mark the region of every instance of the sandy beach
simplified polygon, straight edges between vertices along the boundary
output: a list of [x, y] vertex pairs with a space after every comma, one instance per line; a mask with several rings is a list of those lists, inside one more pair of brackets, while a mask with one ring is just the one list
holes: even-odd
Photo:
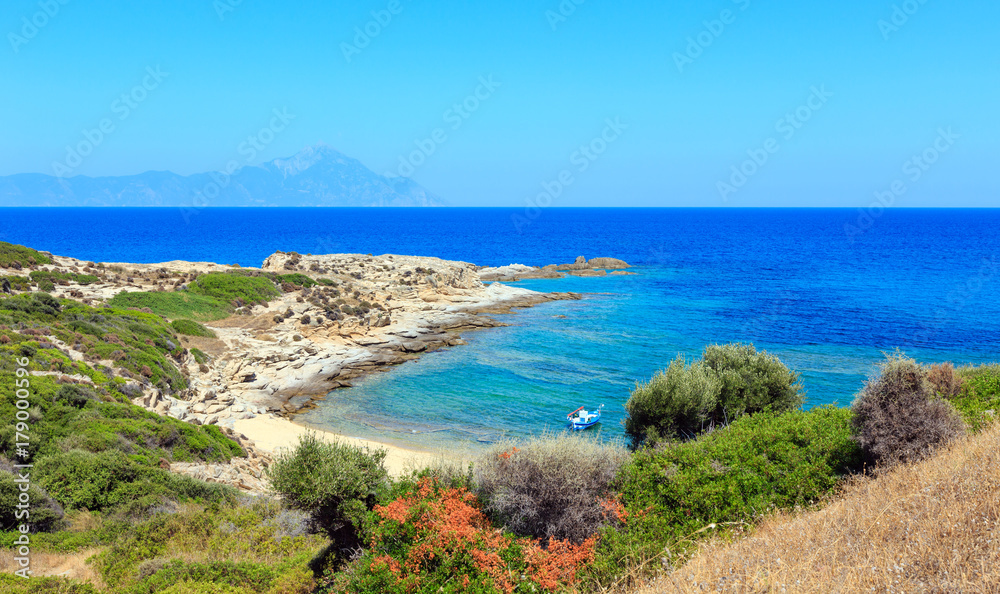
[[359, 438], [343, 436], [335, 433], [308, 428], [294, 423], [284, 418], [265, 415], [234, 421], [234, 430], [245, 435], [256, 443], [256, 447], [266, 451], [272, 455], [278, 454], [283, 450], [291, 449], [297, 444], [300, 436], [308, 432], [312, 432], [329, 441], [337, 440], [359, 446], [386, 449], [385, 466], [392, 476], [401, 476], [411, 471], [443, 462], [464, 462], [461, 458], [443, 451], [434, 452], [409, 449]]

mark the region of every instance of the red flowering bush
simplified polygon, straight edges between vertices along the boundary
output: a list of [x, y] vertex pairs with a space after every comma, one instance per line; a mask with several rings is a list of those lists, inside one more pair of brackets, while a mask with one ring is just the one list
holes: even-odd
[[513, 536], [493, 527], [479, 507], [476, 497], [464, 488], [444, 487], [435, 479], [423, 478], [415, 487], [385, 506], [376, 506], [370, 518], [373, 524], [370, 551], [344, 572], [327, 576], [326, 590], [332, 592], [448, 592], [501, 593], [551, 591], [563, 589], [575, 583], [579, 569], [593, 559], [596, 536], [578, 544], [552, 539], [545, 542]]

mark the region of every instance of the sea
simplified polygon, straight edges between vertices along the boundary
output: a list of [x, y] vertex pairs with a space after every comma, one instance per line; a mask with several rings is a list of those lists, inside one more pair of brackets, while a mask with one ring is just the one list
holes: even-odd
[[257, 266], [274, 251], [423, 255], [487, 265], [568, 263], [580, 256], [622, 258], [635, 275], [522, 281], [516, 285], [540, 291], [574, 291], [584, 295], [580, 301], [558, 301], [496, 317], [509, 326], [464, 333], [468, 345], [438, 350], [329, 394], [312, 409], [294, 418], [299, 423], [344, 434], [433, 451], [473, 451], [497, 440], [564, 431], [567, 412], [604, 405], [603, 423], [590, 431], [603, 439], [621, 439], [625, 404], [633, 388], [679, 357], [692, 362], [711, 343], [748, 342], [775, 355], [801, 376], [807, 408], [827, 404], [847, 406], [887, 354], [899, 350], [920, 361], [974, 364], [1000, 361], [1000, 209], [855, 209], [435, 208], [431, 209], [275, 208], [1, 208], [0, 239], [86, 260], [127, 262], [202, 261]]

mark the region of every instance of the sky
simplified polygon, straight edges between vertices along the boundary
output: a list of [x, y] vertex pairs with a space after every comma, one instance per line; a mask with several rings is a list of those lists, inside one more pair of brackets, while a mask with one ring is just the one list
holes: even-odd
[[89, 142], [95, 147], [67, 174], [101, 176], [168, 170], [184, 175], [220, 169], [236, 156], [254, 164], [290, 155], [322, 141], [380, 173], [407, 175], [454, 206], [641, 206], [897, 206], [999, 206], [1000, 52], [995, 30], [1000, 4], [992, 0], [938, 0], [809, 2], [744, 0], [673, 1], [535, 0], [496, 2], [389, 0], [267, 2], [263, 0], [154, 0], [148, 1], [8, 0], [0, 17], [0, 174], [53, 173], [70, 161], [68, 149]]

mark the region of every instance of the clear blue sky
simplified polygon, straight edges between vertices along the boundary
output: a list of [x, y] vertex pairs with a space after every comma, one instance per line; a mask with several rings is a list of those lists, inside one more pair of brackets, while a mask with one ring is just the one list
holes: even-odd
[[[269, 125], [276, 107], [296, 116], [252, 161], [288, 156], [322, 140], [380, 173], [398, 169], [399, 159], [440, 128], [445, 137], [411, 176], [453, 205], [521, 206], [566, 169], [573, 178], [552, 206], [865, 206], [897, 180], [906, 185], [895, 206], [999, 206], [997, 164], [1000, 160], [1000, 53], [996, 33], [1000, 4], [992, 0], [861, 1], [721, 0], [679, 2], [564, 0], [562, 21], [559, 0], [488, 2], [397, 0], [268, 2], [257, 0], [109, 2], [10, 0], [0, 16], [4, 45], [0, 49], [0, 175], [28, 172], [53, 173], [53, 164], [108, 117], [115, 125], [74, 174], [119, 175], [159, 169], [185, 174], [218, 169], [238, 154], [239, 144]], [[604, 134], [615, 139], [582, 172], [580, 148]], [[809, 103], [813, 87], [830, 94], [798, 112], [810, 118], [794, 129], [777, 121]], [[484, 99], [462, 120], [448, 109], [478, 91]], [[345, 49], [366, 26], [377, 33], [360, 52]], [[156, 66], [168, 75], [160, 81], [145, 78], [150, 90], [133, 91]], [[376, 26], [372, 12], [396, 10], [385, 26]], [[604, 131], [610, 117], [628, 126], [618, 133]], [[746, 165], [750, 150], [768, 159], [762, 166]], [[732, 167], [754, 172], [736, 187]], [[927, 151], [937, 162], [921, 165], [908, 160]], [[479, 81], [491, 76], [500, 86], [489, 92]], [[132, 94], [132, 107], [119, 101], [122, 94]]]

